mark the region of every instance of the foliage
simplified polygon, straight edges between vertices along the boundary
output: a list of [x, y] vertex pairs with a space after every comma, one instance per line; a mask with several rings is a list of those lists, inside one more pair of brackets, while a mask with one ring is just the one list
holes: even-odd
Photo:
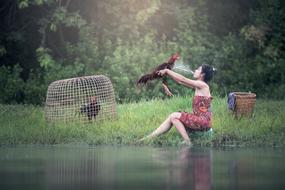
[[[0, 102], [7, 103], [20, 102], [24, 103], [43, 104], [45, 97], [46, 90], [51, 81], [72, 77], [97, 74], [104, 74], [110, 78], [115, 88], [116, 100], [122, 102], [129, 102], [158, 97], [164, 97], [159, 81], [155, 82], [144, 88], [136, 88], [135, 82], [141, 75], [148, 72], [157, 65], [167, 60], [170, 55], [176, 52], [181, 53], [184, 63], [194, 69], [203, 63], [209, 63], [216, 67], [218, 71], [211, 85], [214, 94], [223, 96], [232, 91], [249, 91], [256, 92], [259, 97], [282, 99], [285, 91], [285, 77], [284, 50], [285, 4], [279, 0], [270, 1], [264, 0], [240, 1], [180, 0], [176, 1], [166, 0], [149, 0], [145, 1], [135, 0], [87, 0], [83, 2], [72, 0], [14, 0], [1, 2], [0, 17], [2, 26], [0, 30], [0, 56], [1, 80], [5, 86], [1, 82]], [[170, 81], [170, 85], [176, 95], [186, 95], [188, 91]]]
[[21, 102], [23, 97], [22, 96], [24, 82], [20, 77], [21, 68], [17, 65], [12, 68], [11, 67], [1, 66], [0, 69], [0, 95], [0, 103], [4, 103], [9, 102], [14, 103]]

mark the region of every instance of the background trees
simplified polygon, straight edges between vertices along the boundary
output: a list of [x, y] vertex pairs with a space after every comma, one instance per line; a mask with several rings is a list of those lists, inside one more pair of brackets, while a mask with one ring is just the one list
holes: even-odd
[[[105, 74], [112, 80], [118, 101], [135, 101], [143, 98], [164, 97], [162, 90], [155, 82], [145, 89], [137, 89], [134, 84], [141, 74], [150, 70], [158, 64], [167, 60], [170, 55], [176, 52], [181, 52], [184, 64], [189, 64], [192, 69], [203, 63], [208, 63], [214, 65], [218, 71], [212, 83], [215, 94], [224, 95], [231, 91], [252, 91], [257, 93], [259, 97], [282, 98], [285, 91], [284, 35], [285, 27], [284, 1], [276, 0], [272, 1], [262, 0], [245, 1], [247, 0], [232, 1], [220, 0], [215, 1], [207, 0], [148, 0], [144, 1], [136, 0], [87, 0], [83, 1], [69, 0], [8, 0], [0, 3], [0, 96], [0, 103], [27, 103], [40, 104], [44, 102], [46, 90], [49, 83], [59, 79], [78, 76], [96, 74]], [[183, 95], [187, 92], [183, 88], [175, 86], [175, 93]]]

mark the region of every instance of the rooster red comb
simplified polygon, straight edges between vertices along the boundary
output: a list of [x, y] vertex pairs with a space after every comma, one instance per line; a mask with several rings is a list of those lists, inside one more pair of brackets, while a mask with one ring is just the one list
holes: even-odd
[[176, 54], [172, 55], [168, 61], [169, 62], [173, 62], [179, 59], [180, 57], [178, 51]]

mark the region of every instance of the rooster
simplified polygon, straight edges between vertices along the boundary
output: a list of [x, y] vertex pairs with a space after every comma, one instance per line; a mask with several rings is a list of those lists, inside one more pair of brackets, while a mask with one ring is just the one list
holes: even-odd
[[99, 112], [101, 108], [100, 104], [97, 102], [96, 97], [97, 96], [92, 96], [89, 101], [89, 103], [81, 106], [80, 110], [83, 115], [84, 112], [87, 116], [89, 121], [91, 121], [93, 117], [95, 119]]
[[165, 69], [169, 69], [172, 70], [174, 66], [176, 59], [177, 61], [180, 57], [178, 53], [177, 53], [173, 55], [172, 55], [168, 61], [168, 62], [163, 63], [156, 67], [151, 73], [141, 76], [137, 82], [137, 85], [144, 85], [148, 83], [148, 82], [153, 80], [156, 79], [162, 78], [162, 81], [165, 92], [167, 95], [171, 96], [173, 95], [170, 90], [167, 84], [167, 80], [166, 80], [165, 76], [162, 76], [158, 74], [158, 71]]

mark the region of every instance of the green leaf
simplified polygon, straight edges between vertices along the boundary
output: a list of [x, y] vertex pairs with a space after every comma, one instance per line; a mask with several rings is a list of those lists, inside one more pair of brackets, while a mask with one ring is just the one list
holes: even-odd
[[26, 8], [30, 5], [29, 4], [28, 0], [19, 0], [18, 3], [18, 7], [21, 9]]
[[56, 24], [52, 23], [50, 25], [50, 30], [54, 32], [56, 32], [57, 28]]

